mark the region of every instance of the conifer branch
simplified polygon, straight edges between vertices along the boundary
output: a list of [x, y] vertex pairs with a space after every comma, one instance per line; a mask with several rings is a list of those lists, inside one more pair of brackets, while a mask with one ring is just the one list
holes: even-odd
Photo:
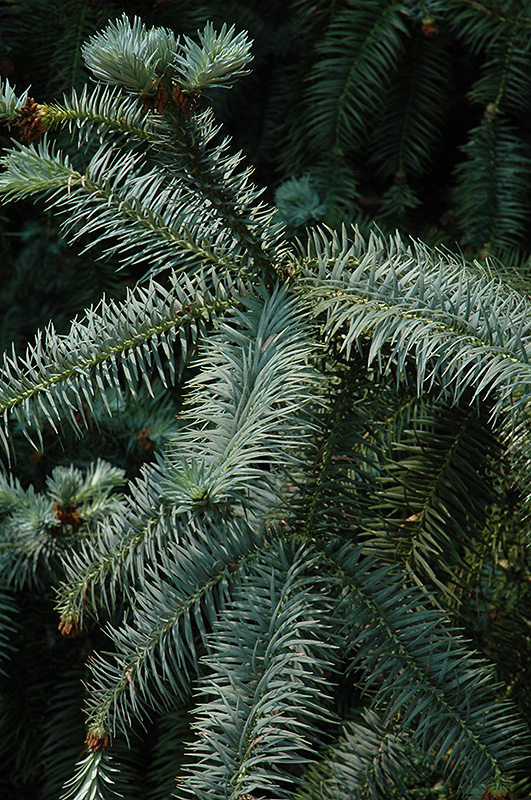
[[[123, 376], [130, 390], [134, 392], [138, 381], [145, 380], [149, 388], [149, 375], [154, 367], [164, 385], [177, 379], [201, 330], [203, 319], [227, 307], [230, 302], [221, 290], [217, 298], [207, 292], [202, 297], [192, 283], [185, 288], [175, 280], [169, 291], [151, 280], [148, 285], [129, 292], [124, 305], [104, 300], [94, 309], [87, 310], [85, 320], [73, 322], [69, 335], [59, 337], [51, 324], [22, 358], [4, 354], [4, 383], [0, 391], [0, 412], [4, 417], [3, 442], [7, 448], [7, 418], [11, 412], [39, 437], [43, 422], [47, 421], [55, 427], [59, 420], [67, 420], [79, 432], [81, 424], [87, 425], [93, 412], [95, 399], [100, 393], [105, 404], [105, 388], [112, 387], [121, 394]], [[182, 363], [177, 369], [171, 352], [176, 343], [180, 346]], [[164, 365], [158, 353], [159, 346], [166, 355]], [[183, 306], [183, 301], [193, 296], [193, 300]]]
[[[323, 672], [331, 667], [331, 643], [326, 642], [326, 619], [311, 579], [304, 575], [312, 568], [312, 556], [302, 550], [291, 553], [276, 547], [260, 565], [254, 564], [234, 593], [234, 598], [215, 627], [204, 662], [210, 669], [199, 683], [205, 699], [199, 707], [193, 728], [199, 731], [198, 741], [192, 745], [197, 765], [183, 777], [184, 790], [188, 796], [236, 799], [256, 791], [279, 798], [291, 798], [295, 782], [289, 765], [311, 758], [318, 726], [327, 721], [326, 700], [327, 690]], [[274, 573], [264, 567], [275, 564]]]
[[[342, 257], [330, 270], [326, 265], [326, 257], [321, 257], [318, 269], [328, 276], [326, 281], [308, 280], [306, 291], [316, 314], [328, 311], [324, 329], [328, 338], [341, 334], [342, 348], [348, 356], [356, 348], [358, 337], [370, 335], [369, 363], [378, 360], [384, 369], [394, 367], [401, 374], [407, 374], [409, 357], [416, 363], [416, 381], [419, 392], [439, 385], [457, 401], [470, 388], [473, 398], [492, 399], [493, 419], [511, 404], [512, 414], [526, 402], [531, 373], [529, 358], [531, 343], [526, 299], [511, 291], [478, 267], [472, 272], [451, 257], [431, 256], [420, 245], [414, 253], [398, 240], [381, 260], [378, 256], [384, 245], [377, 239], [359, 263], [352, 258], [357, 246], [345, 244]], [[390, 350], [385, 354], [387, 368], [381, 362], [386, 345]]]
[[[352, 640], [356, 663], [364, 669], [365, 690], [379, 684], [375, 708], [385, 709], [386, 725], [392, 718], [400, 718], [400, 725], [413, 732], [413, 740], [430, 758], [434, 767], [441, 764], [451, 777], [457, 776], [461, 791], [467, 792], [476, 786], [496, 780], [519, 759], [524, 729], [504, 702], [493, 703], [494, 681], [487, 679], [485, 666], [464, 649], [455, 631], [449, 632], [437, 610], [427, 610], [421, 593], [416, 594], [407, 587], [397, 585], [396, 578], [388, 568], [368, 570], [369, 564], [359, 559], [359, 552], [346, 547], [335, 562], [352, 578], [353, 606], [346, 614], [353, 624]], [[374, 614], [378, 619], [378, 635], [367, 640], [364, 633], [367, 624], [374, 628]], [[503, 715], [507, 726], [505, 734], [500, 738], [498, 724]], [[451, 763], [444, 761], [449, 750], [453, 753]]]

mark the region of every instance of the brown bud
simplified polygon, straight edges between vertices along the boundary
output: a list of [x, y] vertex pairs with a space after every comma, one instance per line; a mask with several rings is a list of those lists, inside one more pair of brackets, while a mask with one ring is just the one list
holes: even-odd
[[150, 452], [155, 446], [155, 444], [149, 437], [150, 428], [145, 428], [140, 431], [137, 436], [137, 440], [140, 447], [142, 447], [145, 451]]
[[93, 731], [89, 731], [86, 738], [85, 742], [90, 750], [94, 753], [107, 750], [110, 745], [110, 738], [108, 733], [101, 735], [98, 733]]
[[66, 638], [76, 638], [82, 635], [83, 631], [82, 627], [78, 618], [68, 618], [70, 619], [61, 620], [59, 624], [58, 629], [62, 636]]
[[185, 117], [191, 116], [196, 110], [199, 104], [199, 94], [187, 94], [182, 91], [180, 85], [176, 84], [173, 97], [175, 102], [182, 112]]
[[[161, 114], [163, 109], [166, 104], [168, 99], [167, 94], [159, 84], [153, 94], [143, 94], [140, 96], [144, 111], [149, 112], [149, 111]], [[155, 80], [153, 84], [157, 84]]]
[[439, 34], [439, 30], [435, 24], [434, 18], [430, 16], [426, 16], [423, 20], [421, 26], [421, 32], [426, 38], [431, 38]]
[[42, 119], [42, 106], [36, 102], [33, 98], [28, 97], [23, 107], [19, 111], [19, 119], [16, 123], [20, 130], [20, 141], [30, 144], [30, 143], [39, 141], [43, 133], [47, 130]]
[[76, 533], [82, 525], [82, 521], [78, 514], [77, 508], [75, 503], [71, 503], [63, 507], [62, 508], [58, 502], [54, 502], [54, 508], [56, 512], [56, 517], [60, 523], [56, 531], [52, 532], [52, 537], [55, 538], [63, 534], [65, 528], [70, 528], [71, 533]]

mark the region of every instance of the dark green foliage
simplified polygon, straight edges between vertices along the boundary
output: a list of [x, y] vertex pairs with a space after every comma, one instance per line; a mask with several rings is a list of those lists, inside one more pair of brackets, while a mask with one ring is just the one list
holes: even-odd
[[357, 3], [293, 3], [305, 48], [301, 65], [286, 81], [286, 106], [282, 145], [278, 158], [284, 178], [310, 175], [319, 185], [320, 200], [326, 207], [323, 218], [334, 226], [343, 221], [364, 224], [368, 212], [384, 230], [392, 232], [394, 228], [455, 247], [457, 242], [472, 256], [505, 255], [509, 246], [523, 260], [529, 253], [529, 126], [528, 121], [530, 60], [529, 39], [531, 4], [467, 3], [455, 0], [432, 3], [368, 1]]

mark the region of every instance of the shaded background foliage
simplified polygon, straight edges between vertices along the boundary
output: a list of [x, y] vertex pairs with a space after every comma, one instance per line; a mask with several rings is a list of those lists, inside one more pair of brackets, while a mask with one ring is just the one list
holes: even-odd
[[[531, 97], [531, 3], [455, 0], [408, 2], [325, 0], [195, 2], [184, 0], [113, 2], [73, 0], [0, 0], [0, 75], [30, 92], [39, 103], [88, 80], [79, 53], [81, 42], [123, 12], [191, 36], [208, 20], [248, 30], [255, 42], [253, 70], [229, 94], [213, 90], [203, 102], [214, 104], [216, 116], [255, 169], [255, 177], [294, 236], [305, 237], [305, 226], [321, 220], [333, 227], [355, 222], [366, 232], [375, 223], [383, 232], [398, 230], [473, 258], [502, 257], [514, 281], [526, 282], [531, 242], [531, 146], [529, 112]], [[96, 632], [71, 643], [58, 635], [52, 584], [57, 581], [58, 564], [46, 564], [34, 582], [20, 578], [16, 605], [6, 593], [0, 612], [11, 617], [18, 654], [0, 679], [2, 714], [0, 721], [0, 798], [56, 798], [80, 751], [84, 736], [82, 715], [84, 662], [90, 650], [107, 646]], [[0, 348], [23, 347], [50, 318], [63, 331], [71, 318], [103, 295], [120, 298], [142, 274], [115, 272], [115, 263], [64, 245], [55, 220], [40, 206], [22, 203], [2, 209], [0, 217]], [[506, 537], [504, 557], [477, 569], [477, 575], [454, 587], [464, 626], [482, 651], [489, 655], [527, 719], [531, 719], [531, 635], [531, 568], [516, 532]], [[60, 444], [56, 431], [45, 430], [44, 445], [37, 453], [20, 437], [16, 471], [26, 491], [30, 485], [49, 502], [51, 472], [72, 462], [85, 471], [96, 455], [133, 475], [162, 448], [176, 426], [179, 397], [159, 391], [131, 403], [119, 429], [102, 416], [82, 439], [68, 438]], [[130, 766], [127, 797], [164, 798], [173, 787], [175, 755], [188, 724], [185, 715], [170, 711], [130, 752], [124, 748], [121, 760]], [[393, 524], [388, 512], [402, 496], [400, 521], [411, 501], [391, 469], [382, 480], [381, 521], [392, 542]], [[396, 460], [423, 449], [422, 432], [400, 428], [400, 439], [389, 444]], [[445, 787], [411, 787], [417, 798], [449, 796]], [[466, 442], [462, 445], [487, 448], [486, 464], [498, 458], [497, 442]], [[449, 421], [441, 416], [425, 428], [424, 436], [440, 435]], [[463, 570], [474, 570], [475, 553], [462, 553]], [[7, 490], [0, 498], [4, 519], [12, 513]], [[510, 505], [511, 486], [495, 487]], [[0, 128], [0, 146], [7, 146], [10, 131]], [[401, 522], [396, 522], [396, 547], [402, 547]], [[511, 508], [499, 507], [500, 527]]]

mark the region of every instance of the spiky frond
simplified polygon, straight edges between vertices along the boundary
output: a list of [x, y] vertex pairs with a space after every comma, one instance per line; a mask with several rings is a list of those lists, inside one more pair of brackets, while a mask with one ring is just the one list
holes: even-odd
[[413, 36], [408, 48], [408, 56], [392, 79], [392, 88], [388, 93], [381, 117], [371, 135], [371, 158], [381, 175], [387, 179], [395, 176], [399, 180], [421, 176], [431, 169], [436, 156], [436, 148], [441, 138], [450, 84], [447, 54], [444, 46], [417, 34]]
[[500, 495], [493, 483], [492, 465], [502, 457], [499, 445], [486, 422], [479, 417], [474, 407], [461, 411], [436, 403], [409, 399], [400, 421], [391, 432], [388, 419], [373, 435], [389, 437], [388, 458], [384, 457], [385, 445], [379, 443], [375, 446], [380, 462], [379, 485], [372, 509], [367, 513], [365, 525], [370, 532], [364, 535], [382, 558], [392, 563], [399, 559], [418, 584], [435, 587], [444, 594], [455, 592], [456, 570], [463, 583], [463, 574], [482, 558], [485, 547], [484, 534], [489, 511], [493, 504], [501, 502]]
[[13, 122], [18, 118], [20, 108], [24, 106], [28, 95], [28, 89], [20, 96], [16, 95], [13, 87], [11, 86], [7, 78], [3, 83], [0, 83], [0, 120], [8, 122]]
[[[1, 191], [13, 197], [43, 192], [69, 216], [68, 229], [75, 240], [85, 232], [82, 221], [88, 218], [92, 227], [104, 228], [112, 217], [122, 222], [113, 232], [114, 238], [123, 229], [127, 236], [126, 252], [132, 247], [137, 258], [158, 260], [154, 252], [165, 242], [171, 248], [175, 225], [181, 230], [177, 238], [188, 252], [192, 238], [197, 237], [199, 258], [207, 257], [202, 244], [216, 241], [221, 251], [228, 246], [232, 257], [240, 261], [251, 257], [264, 273], [272, 270], [267, 251], [278, 257], [280, 248], [271, 240], [280, 233], [279, 226], [271, 226], [271, 211], [255, 204], [260, 192], [249, 184], [249, 171], [239, 169], [241, 157], [227, 153], [227, 143], [212, 143], [217, 130], [208, 111], [191, 118], [179, 99], [181, 89], [169, 76], [162, 85], [138, 90], [135, 97], [127, 99], [118, 89], [98, 88], [89, 94], [66, 96], [63, 104], [32, 105], [27, 140], [34, 141], [47, 129], [83, 127], [83, 138], [100, 143], [99, 150], [77, 170], [72, 170], [66, 157], [41, 143], [37, 152], [23, 148], [18, 155], [11, 154]], [[109, 56], [115, 68], [113, 48], [121, 36], [127, 38], [131, 63], [160, 63], [160, 48], [170, 51], [165, 29], [147, 29], [137, 19], [132, 23], [125, 17], [97, 36], [89, 51]], [[219, 48], [231, 51], [230, 63], [239, 64], [249, 46], [231, 30], [217, 35], [210, 25], [202, 40], [208, 58]], [[135, 150], [117, 153], [113, 133], [126, 136], [125, 146], [138, 142], [151, 143], [155, 150], [153, 161]], [[162, 93], [156, 113], [146, 114], [147, 106], [158, 90]], [[124, 236], [119, 248], [107, 250], [107, 255], [124, 249]], [[136, 58], [135, 47], [150, 55]], [[223, 74], [230, 75], [229, 62], [223, 66]], [[227, 221], [232, 232], [228, 238], [225, 234]], [[65, 191], [52, 192], [63, 185]], [[131, 236], [137, 243], [130, 246]], [[235, 237], [239, 244], [234, 251]]]
[[157, 553], [157, 565], [145, 567], [141, 592], [129, 620], [120, 627], [109, 631], [117, 652], [111, 657], [98, 654], [91, 663], [90, 695], [87, 707], [89, 732], [99, 739], [119, 731], [128, 737], [134, 719], [149, 719], [153, 712], [189, 697], [192, 679], [197, 678], [198, 658], [203, 646], [202, 641], [225, 603], [229, 583], [237, 579], [238, 570], [244, 571], [265, 546], [262, 533], [241, 520], [224, 521], [218, 515], [202, 524], [189, 516], [181, 515], [179, 528], [173, 527], [166, 531], [166, 552]]
[[115, 791], [113, 778], [118, 770], [111, 757], [102, 750], [98, 750], [83, 757], [78, 763], [75, 775], [67, 782], [60, 800], [118, 800], [124, 796]]
[[[12, 411], [20, 422], [24, 419], [38, 438], [44, 421], [56, 426], [62, 420], [67, 420], [77, 429], [89, 422], [97, 395], [106, 403], [105, 388], [112, 387], [121, 395], [123, 377], [133, 393], [139, 382], [146, 381], [149, 387], [149, 376], [154, 366], [164, 385], [176, 380], [202, 327], [202, 320], [229, 302], [221, 284], [219, 297], [212, 296], [207, 288], [203, 296], [199, 286], [185, 281], [173, 280], [167, 290], [153, 281], [130, 292], [124, 304], [102, 301], [98, 307], [87, 311], [84, 321], [74, 321], [69, 335], [59, 336], [51, 325], [28, 351], [24, 358], [4, 354], [4, 383], [1, 394], [1, 412], [6, 423]], [[175, 363], [172, 350], [177, 342], [180, 350], [180, 365]], [[3, 443], [7, 449], [7, 428], [2, 433]], [[165, 355], [164, 364], [159, 353], [159, 347]]]
[[448, 22], [459, 36], [478, 52], [498, 44], [498, 40], [505, 41], [517, 32], [524, 34], [531, 28], [531, 22], [526, 5], [514, 0], [509, 0], [502, 6], [495, 2], [489, 2], [484, 4], [468, 3], [464, 4], [456, 0], [450, 0], [449, 7]]
[[411, 750], [407, 738], [390, 730], [389, 726], [383, 725], [380, 715], [373, 711], [365, 711], [360, 721], [345, 722], [338, 740], [319, 764], [311, 767], [295, 800], [378, 800], [382, 797], [395, 797], [410, 798], [403, 777], [414, 772], [410, 764]]
[[327, 252], [318, 257], [316, 268], [323, 278], [313, 278], [307, 282], [308, 296], [316, 303], [315, 313], [326, 311], [325, 334], [329, 337], [341, 336], [341, 348], [347, 355], [357, 348], [360, 336], [370, 335], [369, 363], [376, 361], [382, 369], [396, 369], [399, 374], [407, 374], [409, 359], [414, 359], [418, 392], [439, 386], [457, 401], [467, 391], [471, 392], [471, 401], [480, 397], [492, 402], [492, 416], [497, 417], [510, 401], [517, 410], [527, 401], [530, 373], [529, 356], [529, 317], [526, 298], [510, 290], [478, 266], [471, 272], [453, 257], [428, 253], [422, 246], [406, 247], [398, 239], [387, 247], [375, 237], [366, 250], [359, 237], [349, 248], [347, 244], [329, 269]]
[[475, 248], [483, 247], [487, 253], [491, 251], [496, 255], [496, 248], [512, 247], [524, 241], [529, 205], [529, 183], [527, 175], [531, 166], [531, 150], [519, 137], [513, 125], [503, 117], [487, 117], [472, 132], [469, 140], [463, 149], [468, 158], [455, 169], [457, 182], [455, 193], [457, 220], [462, 231], [464, 243]]
[[171, 30], [160, 27], [147, 28], [137, 16], [131, 22], [125, 14], [120, 19], [112, 22], [101, 32], [96, 34], [83, 45], [82, 52], [84, 60], [88, 68], [98, 80], [115, 85], [122, 86], [131, 92], [144, 93], [151, 91], [164, 75], [170, 72], [178, 45], [178, 39]]
[[[135, 567], [135, 576], [141, 576], [144, 600], [140, 594], [134, 612], [135, 622], [114, 633], [120, 651], [119, 666], [95, 661], [96, 685], [90, 724], [95, 730], [108, 729], [115, 712], [120, 725], [130, 721], [130, 702], [135, 713], [139, 709], [136, 691], [130, 689], [138, 680], [140, 695], [145, 694], [144, 685], [160, 657], [166, 686], [159, 679], [157, 692], [186, 693], [196, 656], [191, 629], [197, 625], [201, 636], [206, 632], [202, 618], [211, 624], [224, 600], [227, 582], [242, 569], [239, 563], [256, 557], [257, 548], [263, 547], [263, 522], [278, 504], [279, 480], [274, 471], [298, 458], [312, 428], [304, 415], [304, 394], [310, 402], [316, 373], [306, 364], [310, 352], [308, 334], [296, 303], [283, 289], [269, 297], [246, 301], [247, 313], [237, 314], [240, 325], [225, 326], [209, 340], [204, 357], [209, 366], [196, 383], [196, 399], [192, 412], [195, 424], [191, 432], [184, 429], [169, 448], [164, 494], [173, 511], [157, 521], [166, 543], [150, 567], [145, 563]], [[78, 589], [62, 591], [68, 605], [63, 608], [63, 618], [71, 619], [76, 597], [85, 596], [91, 567], [77, 578]], [[113, 547], [128, 554], [123, 541], [116, 539]], [[214, 516], [201, 522], [206, 511]]]
[[504, 30], [502, 35], [498, 35], [488, 46], [488, 61], [483, 65], [482, 76], [473, 86], [470, 93], [471, 99], [488, 107], [489, 114], [498, 113], [521, 114], [525, 113], [531, 98], [531, 84], [527, 68], [530, 52], [529, 29], [516, 18], [509, 27]]
[[248, 73], [247, 66], [252, 59], [250, 52], [252, 43], [245, 32], [236, 33], [233, 25], [230, 29], [224, 24], [218, 34], [211, 23], [207, 23], [204, 31], [199, 34], [199, 44], [185, 36], [174, 61], [174, 70], [184, 90], [190, 92], [200, 92], [209, 88], [229, 86], [239, 77]]
[[[450, 777], [456, 778], [460, 789], [466, 793], [478, 785], [490, 783], [520, 758], [519, 749], [524, 735], [521, 723], [513, 718], [511, 711], [503, 702], [493, 703], [494, 681], [487, 678], [485, 667], [472, 657], [436, 610], [426, 608], [426, 598], [397, 580], [388, 568], [370, 570], [370, 563], [359, 558], [359, 552], [346, 547], [333, 557], [352, 583], [345, 601], [350, 608], [345, 610], [345, 618], [352, 627], [350, 635], [355, 663], [361, 670], [365, 691], [377, 689], [373, 705], [384, 712], [386, 723], [395, 717], [412, 735], [412, 741], [429, 757], [432, 768], [440, 765]], [[501, 737], [499, 721], [503, 716], [507, 726]], [[369, 627], [376, 635], [365, 636]], [[453, 757], [446, 761], [449, 751]]]
[[262, 493], [269, 483], [267, 472], [295, 463], [311, 425], [303, 416], [305, 405], [317, 396], [319, 379], [308, 363], [312, 347], [303, 315], [284, 289], [273, 293], [266, 301], [246, 300], [246, 313], [237, 313], [238, 327], [222, 325], [215, 337], [210, 338], [204, 357], [199, 363], [202, 368], [200, 375], [191, 385], [197, 392], [197, 403], [193, 410], [194, 427], [182, 431], [171, 447], [167, 495], [180, 508], [231, 506], [234, 498], [240, 504], [244, 495], [247, 512], [260, 507]]
[[78, 626], [83, 626], [85, 615], [97, 615], [100, 607], [114, 606], [122, 592], [132, 601], [139, 581], [141, 581], [146, 563], [156, 560], [155, 553], [166, 546], [168, 538], [175, 538], [173, 514], [165, 508], [163, 492], [163, 476], [160, 465], [151, 465], [144, 468], [141, 476], [131, 486], [132, 499], [126, 497], [122, 512], [104, 521], [88, 548], [81, 546], [75, 560], [65, 560], [64, 565], [66, 580], [58, 589], [57, 609], [64, 623], [74, 622]]
[[404, 24], [398, 4], [370, 0], [361, 7], [347, 8], [333, 18], [324, 38], [317, 48], [317, 57], [303, 99], [304, 111], [296, 132], [292, 131], [292, 140], [288, 143], [285, 158], [289, 158], [292, 171], [305, 166], [309, 155], [321, 154], [323, 150], [332, 157], [357, 150], [364, 143], [370, 121], [376, 116], [379, 109], [382, 89], [388, 82], [396, 67], [403, 45]]
[[143, 107], [136, 97], [127, 95], [120, 87], [103, 85], [98, 85], [90, 90], [86, 86], [79, 92], [74, 89], [70, 94], [65, 95], [63, 103], [41, 104], [40, 113], [42, 121], [47, 130], [63, 127], [73, 133], [79, 130], [79, 136], [89, 140], [94, 131], [98, 136], [114, 131], [133, 137], [140, 141], [154, 141], [158, 139], [154, 131], [156, 120]]
[[327, 689], [324, 674], [334, 664], [330, 654], [331, 642], [327, 642], [326, 609], [311, 578], [304, 574], [312, 569], [312, 554], [301, 549], [294, 552], [276, 548], [259, 564], [253, 565], [236, 589], [231, 603], [224, 611], [208, 643], [208, 651], [202, 661], [208, 668], [198, 687], [204, 700], [198, 707], [193, 728], [198, 734], [198, 741], [191, 747], [197, 766], [187, 770], [182, 779], [185, 795], [200, 798], [237, 798], [258, 792], [265, 796], [288, 798], [292, 796], [294, 785], [293, 765], [312, 757], [320, 725], [327, 721]]
[[74, 467], [56, 466], [46, 480], [45, 492], [35, 492], [34, 487], [24, 490], [18, 481], [9, 480], [0, 475], [0, 492], [4, 500], [0, 515], [0, 528], [2, 535], [0, 550], [0, 571], [4, 582], [16, 589], [47, 585], [61, 572], [60, 565], [61, 556], [72, 552], [83, 538], [93, 534], [99, 522], [118, 511], [120, 500], [112, 491], [125, 483], [124, 471], [98, 459], [84, 473]]
[[[103, 146], [94, 154], [83, 173], [71, 167], [68, 158], [47, 149], [44, 141], [37, 149], [27, 148], [12, 152], [7, 161], [7, 168], [0, 177], [0, 192], [14, 198], [40, 193], [48, 194], [48, 203], [67, 216], [64, 228], [74, 242], [90, 230], [101, 234], [90, 241], [90, 246], [103, 249], [105, 256], [118, 256], [125, 267], [144, 262], [153, 272], [172, 266], [209, 263], [222, 271], [228, 269], [238, 272], [240, 259], [246, 252], [215, 220], [216, 214], [203, 213], [204, 200], [188, 191], [182, 182], [175, 181], [168, 186], [165, 175], [154, 166], [150, 169], [141, 155], [133, 153], [117, 155], [111, 147]], [[219, 229], [212, 246], [205, 241], [206, 223], [212, 223]]]
[[[98, 556], [78, 559], [78, 577], [70, 576], [74, 591], [62, 591], [61, 611], [63, 618], [78, 617], [82, 598], [111, 573], [120, 574], [120, 560], [127, 564], [146, 536], [152, 539], [144, 558], [153, 558], [153, 545], [160, 549], [168, 530], [177, 524], [174, 515], [175, 508], [192, 512], [210, 507], [237, 513], [255, 513], [274, 500], [279, 478], [273, 473], [297, 462], [304, 447], [308, 445], [312, 424], [303, 407], [316, 398], [319, 388], [317, 373], [307, 364], [311, 351], [311, 339], [302, 313], [283, 288], [268, 299], [246, 300], [246, 312], [238, 312], [232, 324], [221, 324], [218, 332], [209, 337], [202, 362], [209, 366], [195, 383], [195, 402], [191, 409], [188, 429], [183, 428], [168, 450], [163, 479], [158, 467], [146, 469], [142, 480], [136, 483], [133, 492], [135, 501], [126, 512], [107, 524], [93, 550]], [[168, 502], [174, 509], [167, 514]]]

